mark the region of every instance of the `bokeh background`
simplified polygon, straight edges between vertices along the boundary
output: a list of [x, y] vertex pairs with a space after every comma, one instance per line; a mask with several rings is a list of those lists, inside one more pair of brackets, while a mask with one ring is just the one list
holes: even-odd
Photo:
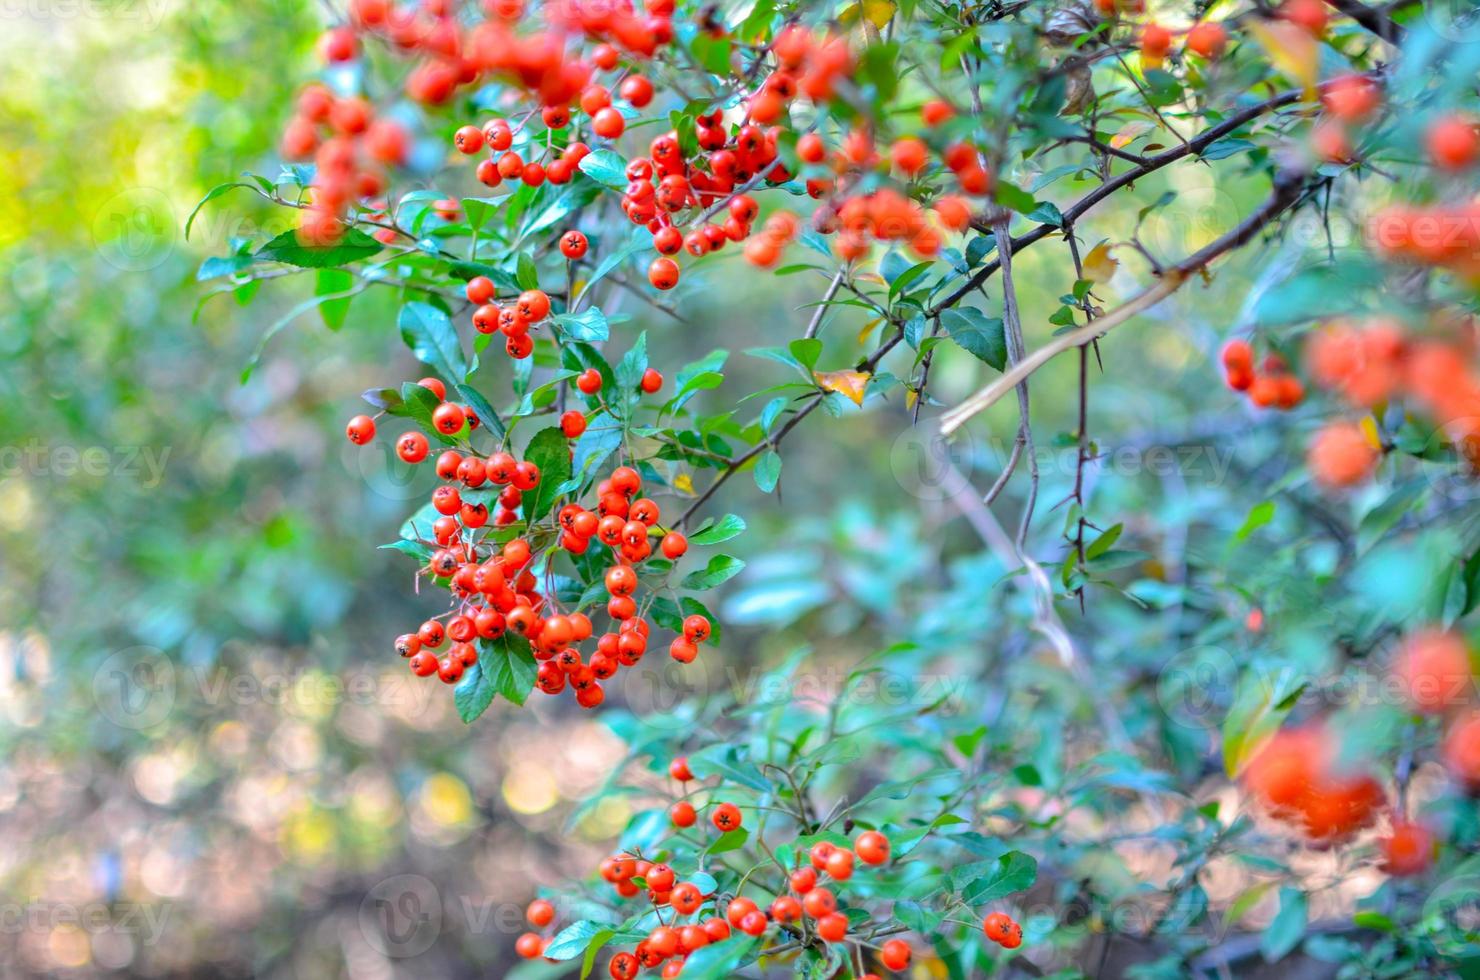
[[[378, 447], [356, 450], [341, 435], [362, 389], [420, 376], [383, 298], [360, 296], [337, 332], [304, 315], [274, 337], [248, 383], [239, 378], [270, 325], [307, 294], [268, 282], [251, 306], [195, 274], [203, 257], [229, 253], [233, 237], [287, 225], [248, 194], [208, 204], [186, 240], [183, 219], [206, 190], [245, 171], [276, 173], [275, 142], [325, 19], [319, 6], [285, 0], [39, 0], [0, 4], [0, 514], [0, 973], [9, 976], [463, 977], [508, 975], [522, 907], [540, 888], [587, 875], [638, 800], [576, 810], [626, 751], [607, 719], [661, 692], [627, 691], [606, 714], [577, 713], [567, 699], [519, 710], [501, 702], [470, 728], [458, 721], [447, 689], [410, 678], [388, 641], [428, 614], [404, 557], [380, 550], [424, 491]], [[897, 398], [836, 419], [816, 417], [787, 444], [782, 492], [767, 497], [739, 478], [712, 505], [746, 514], [752, 529], [733, 546], [751, 566], [721, 594], [727, 641], [685, 693], [696, 697], [808, 647], [819, 676], [899, 640], [929, 644], [1007, 692], [1029, 691], [1046, 730], [1094, 720], [1073, 680], [1022, 626], [1033, 611], [983, 541], [982, 514], [962, 517], [957, 471], [984, 488], [998, 473], [1016, 422], [1010, 404], [948, 452], [910, 425]], [[1271, 585], [1308, 630], [1291, 655], [1324, 665], [1320, 595], [1291, 586], [1290, 566], [1309, 584], [1338, 558], [1331, 550], [1251, 549], [1227, 543], [1297, 452], [1300, 414], [1253, 433], [1245, 408], [1219, 385], [1208, 357], [1262, 287], [1236, 259], [1211, 282], [1106, 344], [1092, 390], [1094, 434], [1111, 455], [1092, 477], [1097, 509], [1127, 523], [1124, 539], [1152, 555], [1126, 573], [1124, 593], [1092, 593], [1093, 630], [1066, 605], [1070, 628], [1105, 672], [1104, 688], [1156, 705], [1167, 665], [1208, 638], [1182, 629], [1212, 613], [1239, 620]], [[805, 274], [753, 285], [731, 263], [686, 298], [694, 325], [682, 328], [640, 305], [627, 309], [674, 368], [712, 348], [780, 344], [797, 335], [822, 284]], [[1236, 161], [1175, 169], [1096, 213], [1107, 237], [1168, 188], [1180, 193], [1176, 214], [1153, 213], [1141, 237], [1159, 255], [1178, 256], [1216, 236], [1263, 193]], [[1034, 379], [1044, 483], [1033, 542], [1041, 559], [1056, 558], [1073, 467], [1074, 361], [1066, 357]], [[1170, 761], [1198, 785], [1235, 668], [1213, 656], [1210, 680], [1171, 713], [1125, 712], [1131, 736], [1158, 738]], [[1021, 257], [1031, 345], [1074, 276], [1062, 250], [1044, 246]], [[1367, 587], [1386, 604], [1427, 599], [1392, 592], [1427, 560], [1422, 539], [1370, 574]], [[949, 405], [981, 381], [980, 364], [942, 352], [933, 393]], [[724, 392], [753, 390], [775, 379], [776, 364], [735, 354]], [[824, 329], [836, 367], [848, 366], [863, 317], [841, 312]], [[387, 903], [427, 926], [388, 955], [376, 924]], [[1284, 263], [1325, 239], [1317, 221], [1294, 231]], [[1057, 731], [1022, 731], [1042, 758], [1066, 751]], [[1154, 882], [1172, 872], [1165, 852], [1130, 866]], [[1226, 906], [1248, 883], [1232, 871], [1209, 895]], [[1130, 295], [1141, 270], [1129, 264], [1106, 294]], [[1022, 498], [1012, 489], [997, 507], [1010, 532]], [[1267, 922], [1273, 905], [1251, 899], [1239, 914]], [[420, 132], [434, 161], [447, 145], [437, 130]], [[1336, 219], [1336, 248], [1350, 246], [1353, 229]], [[1051, 185], [1041, 196], [1072, 200], [1073, 189]], [[1283, 508], [1271, 531], [1301, 519]]]

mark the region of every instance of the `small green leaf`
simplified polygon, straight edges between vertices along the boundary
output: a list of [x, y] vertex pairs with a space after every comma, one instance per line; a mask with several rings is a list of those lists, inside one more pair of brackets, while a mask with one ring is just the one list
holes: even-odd
[[627, 161], [614, 151], [602, 148], [594, 150], [582, 158], [577, 168], [597, 182], [612, 188], [622, 188], [627, 184], [626, 171]]
[[698, 545], [712, 545], [734, 538], [743, 532], [747, 526], [745, 521], [736, 514], [727, 514], [717, 522], [688, 536], [688, 543]]
[[999, 318], [989, 318], [982, 311], [972, 307], [961, 307], [943, 311], [940, 317], [941, 324], [953, 341], [985, 363], [999, 371], [1005, 369], [1007, 353], [1003, 321]]
[[725, 555], [714, 555], [704, 569], [691, 572], [682, 582], [683, 588], [693, 591], [701, 591], [714, 588], [738, 574], [745, 567], [745, 563], [740, 559]]
[[552, 318], [564, 337], [570, 340], [592, 343], [606, 341], [609, 337], [609, 324], [603, 312], [596, 308], [589, 308], [573, 314], [558, 314]]
[[773, 450], [768, 450], [757, 459], [754, 471], [754, 478], [757, 485], [764, 493], [771, 493], [779, 481], [782, 465], [782, 460], [778, 453]]

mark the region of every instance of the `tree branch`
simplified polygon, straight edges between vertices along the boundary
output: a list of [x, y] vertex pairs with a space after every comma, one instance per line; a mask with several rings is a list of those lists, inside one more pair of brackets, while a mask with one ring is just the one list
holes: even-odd
[[1305, 175], [1285, 173], [1277, 176], [1272, 194], [1262, 205], [1231, 231], [1164, 272], [1159, 282], [1118, 308], [1079, 328], [1057, 336], [1012, 367], [992, 384], [986, 386], [942, 416], [941, 432], [948, 436], [971, 418], [988, 408], [1053, 357], [1065, 350], [1094, 340], [1149, 309], [1178, 290], [1189, 278], [1220, 256], [1250, 241], [1274, 218], [1281, 214], [1298, 200], [1305, 185]]

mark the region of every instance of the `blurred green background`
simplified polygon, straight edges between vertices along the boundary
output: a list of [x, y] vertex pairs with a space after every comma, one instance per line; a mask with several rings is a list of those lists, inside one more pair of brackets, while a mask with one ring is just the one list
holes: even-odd
[[[631, 809], [618, 798], [566, 825], [575, 805], [602, 782], [624, 748], [597, 715], [573, 713], [567, 701], [517, 711], [502, 702], [470, 729], [458, 722], [447, 689], [409, 677], [389, 641], [427, 614], [403, 557], [379, 550], [427, 488], [390, 463], [386, 444], [358, 451], [341, 434], [362, 389], [420, 375], [395, 333], [388, 297], [361, 296], [338, 333], [305, 315], [275, 337], [248, 384], [238, 379], [267, 327], [304, 295], [270, 283], [249, 310], [195, 275], [202, 257], [228, 253], [233, 236], [286, 226], [247, 194], [208, 204], [187, 242], [182, 220], [207, 189], [244, 171], [276, 173], [274, 144], [298, 86], [311, 72], [321, 10], [291, 2], [108, 2], [6, 6], [0, 33], [0, 654], [0, 895], [0, 972], [10, 975], [504, 976], [523, 903], [540, 887], [587, 874]], [[703, 676], [714, 687], [811, 643], [818, 664], [846, 664], [898, 640], [915, 639], [1011, 691], [1032, 688], [1036, 718], [1094, 721], [1079, 692], [1022, 625], [1032, 612], [942, 489], [939, 448], [908, 432], [908, 410], [895, 399], [841, 419], [815, 418], [788, 443], [782, 493], [767, 498], [738, 478], [711, 508], [745, 513], [753, 529], [735, 544], [751, 568], [725, 592], [726, 642]], [[1108, 344], [1092, 392], [1094, 434], [1130, 454], [1096, 480], [1096, 508], [1153, 556], [1127, 580], [1129, 595], [1093, 594], [1094, 631], [1063, 607], [1115, 694], [1154, 699], [1157, 672], [1213, 618], [1239, 617], [1271, 586], [1309, 629], [1310, 662], [1320, 664], [1321, 599], [1292, 585], [1330, 570], [1333, 552], [1296, 547], [1282, 510], [1276, 554], [1225, 545], [1292, 456], [1299, 415], [1254, 432], [1207, 362], [1254, 286], [1236, 262], [1166, 311]], [[684, 329], [635, 304], [629, 311], [674, 368], [716, 346], [760, 346], [794, 338], [822, 285], [802, 275], [754, 286], [720, 267], [687, 298], [697, 325]], [[1153, 217], [1142, 236], [1162, 256], [1181, 256], [1229, 226], [1263, 191], [1235, 162], [1177, 168], [1096, 214], [1112, 230], [1170, 186], [1182, 195], [1176, 220]], [[1040, 558], [1055, 558], [1072, 468], [1074, 361], [1066, 357], [1034, 379], [1039, 442], [1063, 450], [1046, 462], [1035, 540]], [[387, 958], [363, 923], [381, 896], [419, 894], [442, 925], [411, 960]], [[1046, 244], [1021, 258], [1032, 344], [1074, 276], [1061, 247]], [[1160, 733], [1153, 712], [1126, 712], [1131, 735], [1155, 735], [1192, 786], [1208, 776], [1209, 734], [1196, 726]], [[951, 458], [983, 488], [996, 476], [1016, 421], [1006, 403]], [[941, 353], [933, 393], [949, 405], [983, 380], [975, 360]], [[829, 321], [823, 367], [847, 367], [862, 349], [857, 310]], [[736, 355], [720, 399], [773, 381], [774, 365]], [[1015, 488], [997, 508], [1012, 528], [1020, 499]], [[427, 129], [435, 157], [446, 134]], [[1384, 578], [1370, 592], [1395, 602]]]

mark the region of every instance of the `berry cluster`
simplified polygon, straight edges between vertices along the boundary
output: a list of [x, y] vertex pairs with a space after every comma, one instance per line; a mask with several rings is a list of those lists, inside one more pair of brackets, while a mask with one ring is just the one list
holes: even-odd
[[1253, 347], [1245, 340], [1232, 340], [1223, 348], [1222, 357], [1226, 382], [1231, 389], [1246, 392], [1251, 404], [1261, 408], [1293, 409], [1303, 401], [1305, 392], [1303, 383], [1290, 372], [1283, 358], [1273, 352], [1265, 356], [1260, 370], [1255, 371]]
[[[638, 566], [654, 556], [652, 535], [660, 535], [656, 552], [672, 563], [688, 551], [687, 537], [675, 530], [662, 531], [658, 504], [638, 495], [644, 482], [636, 469], [621, 464], [596, 485], [594, 510], [571, 501], [559, 509], [550, 528], [530, 522], [523, 535], [499, 542], [491, 532], [526, 519], [521, 512], [525, 495], [541, 484], [541, 468], [530, 460], [518, 460], [503, 447], [482, 454], [465, 443], [461, 450], [449, 449], [437, 456], [434, 469], [443, 483], [431, 494], [433, 540], [418, 542], [432, 551], [421, 573], [452, 592], [454, 608], [396, 639], [396, 649], [419, 677], [435, 674], [446, 683], [455, 684], [478, 660], [477, 642], [496, 640], [510, 632], [528, 642], [538, 666], [534, 686], [552, 696], [570, 688], [579, 704], [591, 709], [604, 701], [603, 682], [638, 662], [647, 651], [651, 626], [638, 604]], [[593, 540], [610, 548], [614, 561], [602, 575], [614, 630], [598, 637], [588, 661], [580, 646], [594, 635], [593, 623], [583, 612], [558, 612], [559, 600], [532, 571], [541, 546], [547, 559], [557, 548], [573, 555], [586, 554]], [[446, 400], [445, 385], [433, 377], [418, 383], [438, 401], [430, 422], [442, 436], [463, 438], [480, 424], [472, 408]], [[680, 633], [668, 645], [671, 658], [690, 664], [713, 630], [709, 618], [696, 613], [683, 618]], [[429, 442], [421, 431], [401, 435], [396, 446], [400, 458], [413, 465], [429, 458]], [[375, 419], [361, 414], [348, 422], [349, 441], [364, 445], [376, 435]], [[565, 413], [559, 431], [569, 440], [585, 432], [586, 416], [575, 410]], [[527, 292], [512, 309], [514, 323], [545, 316], [548, 300], [538, 309], [526, 309]], [[593, 368], [577, 379], [577, 387], [589, 394], [599, 394], [604, 379]], [[662, 377], [650, 369], [640, 382], [643, 392], [657, 391]], [[497, 510], [490, 516], [485, 487], [496, 488]], [[439, 659], [433, 652], [450, 639], [453, 646]]]
[[527, 358], [533, 353], [534, 341], [530, 334], [531, 328], [545, 320], [551, 312], [550, 297], [540, 289], [523, 290], [509, 305], [499, 306], [494, 304], [496, 288], [493, 282], [485, 276], [475, 276], [465, 285], [465, 294], [469, 302], [476, 307], [472, 315], [472, 324], [477, 332], [487, 334], [498, 332], [504, 334], [506, 354], [517, 361]]
[[1387, 799], [1379, 782], [1368, 773], [1338, 768], [1335, 740], [1325, 726], [1313, 725], [1283, 730], [1275, 734], [1252, 760], [1243, 775], [1244, 785], [1273, 817], [1297, 827], [1313, 842], [1328, 845], [1338, 843], [1373, 823]]

